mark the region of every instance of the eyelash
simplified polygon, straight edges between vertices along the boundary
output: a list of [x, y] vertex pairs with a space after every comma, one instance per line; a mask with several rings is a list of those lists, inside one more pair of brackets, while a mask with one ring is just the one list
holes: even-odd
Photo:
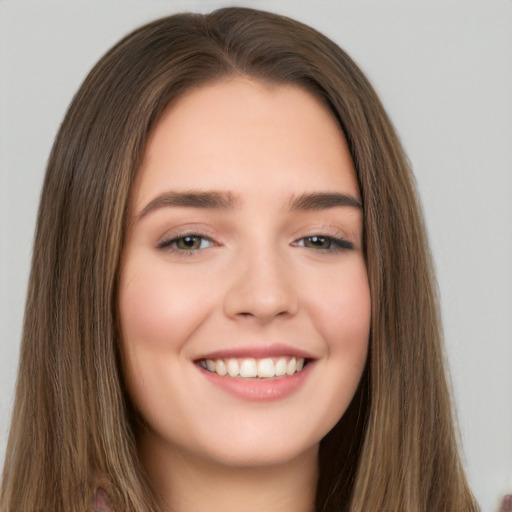
[[176, 247], [180, 241], [183, 241], [188, 238], [196, 240], [200, 240], [202, 246], [203, 241], [208, 241], [211, 245], [215, 245], [212, 239], [204, 234], [195, 232], [193, 233], [187, 233], [167, 239], [162, 240], [157, 246], [159, 249], [163, 249], [167, 250], [171, 252], [178, 252], [184, 255], [191, 255], [196, 252], [204, 249], [209, 247], [186, 248], [188, 249]]
[[[208, 236], [204, 234], [195, 232], [193, 233], [188, 233], [162, 240], [157, 246], [158, 249], [164, 249], [171, 252], [176, 252], [185, 255], [190, 256], [197, 252], [214, 246], [215, 242]], [[355, 245], [344, 238], [318, 234], [302, 237], [293, 242], [291, 245], [297, 247], [302, 247], [324, 252], [329, 253], [333, 253], [355, 249]], [[194, 241], [200, 241], [199, 247], [185, 248], [180, 248], [176, 245], [180, 242], [188, 238]], [[305, 240], [313, 243], [320, 242], [328, 243], [328, 247], [306, 247]], [[210, 244], [208, 247], [201, 247], [204, 241]]]
[[315, 240], [319, 240], [324, 241], [329, 243], [329, 247], [317, 247], [315, 248], [311, 247], [311, 249], [315, 249], [321, 251], [332, 253], [338, 252], [342, 251], [353, 250], [355, 247], [353, 243], [343, 238], [326, 235], [319, 234], [315, 234], [300, 238], [292, 244], [296, 246], [306, 247], [305, 245], [297, 243], [307, 240], [311, 241], [315, 244]]

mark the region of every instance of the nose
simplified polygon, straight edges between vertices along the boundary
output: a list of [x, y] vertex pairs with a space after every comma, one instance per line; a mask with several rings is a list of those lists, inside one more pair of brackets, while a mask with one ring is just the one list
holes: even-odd
[[251, 319], [263, 324], [267, 323], [277, 318], [291, 317], [297, 313], [299, 305], [299, 301], [297, 293], [297, 286], [289, 267], [274, 251], [258, 251], [252, 254], [240, 255], [232, 270], [232, 277], [224, 301], [224, 311], [227, 316], [234, 319]]

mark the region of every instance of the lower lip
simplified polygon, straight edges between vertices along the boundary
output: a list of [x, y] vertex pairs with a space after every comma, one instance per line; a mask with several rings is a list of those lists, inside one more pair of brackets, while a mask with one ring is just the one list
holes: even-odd
[[291, 395], [299, 389], [304, 383], [311, 371], [313, 363], [311, 362], [300, 371], [291, 376], [277, 377], [263, 380], [236, 378], [226, 376], [222, 376], [199, 367], [203, 375], [214, 385], [224, 391], [238, 398], [249, 401], [262, 402], [279, 400]]

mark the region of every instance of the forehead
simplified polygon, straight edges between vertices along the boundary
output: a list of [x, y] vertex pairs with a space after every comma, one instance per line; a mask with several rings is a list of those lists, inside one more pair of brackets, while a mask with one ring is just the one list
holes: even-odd
[[206, 85], [188, 92], [169, 107], [155, 127], [148, 141], [142, 165], [137, 178], [134, 197], [136, 207], [164, 189], [183, 190], [200, 188], [229, 190], [238, 193], [250, 192], [263, 188], [283, 191], [295, 187], [299, 193], [312, 190], [339, 189], [359, 197], [358, 187], [352, 160], [339, 125], [328, 108], [312, 94], [297, 86], [270, 84], [249, 78], [234, 78]]

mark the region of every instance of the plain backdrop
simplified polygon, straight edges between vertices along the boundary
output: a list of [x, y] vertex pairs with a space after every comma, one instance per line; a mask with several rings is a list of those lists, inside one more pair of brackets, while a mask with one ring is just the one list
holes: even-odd
[[[335, 40], [357, 61], [373, 83], [397, 129], [411, 161], [422, 199], [440, 287], [448, 359], [469, 481], [484, 511], [496, 511], [501, 494], [512, 491], [512, 0], [330, 0], [255, 0], [236, 3], [283, 13], [310, 24]], [[23, 312], [36, 212], [46, 162], [54, 136], [70, 100], [91, 67], [121, 36], [147, 21], [181, 10], [206, 11], [229, 3], [211, 0], [166, 1], [162, 0], [62, 0], [56, 1], [0, 0], [0, 460], [3, 460], [13, 398]]]

